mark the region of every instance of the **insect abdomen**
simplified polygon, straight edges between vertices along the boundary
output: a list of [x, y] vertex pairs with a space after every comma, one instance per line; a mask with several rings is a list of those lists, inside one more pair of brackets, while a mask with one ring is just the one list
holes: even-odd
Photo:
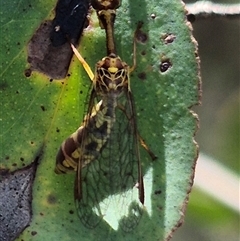
[[102, 102], [100, 107], [96, 107], [97, 111], [90, 116], [86, 116], [82, 126], [63, 142], [58, 152], [56, 159], [56, 163], [55, 172], [58, 174], [76, 171], [80, 159], [81, 167], [83, 167], [97, 158], [108, 139], [110, 135], [111, 129], [115, 120], [115, 105], [109, 105], [106, 103]]

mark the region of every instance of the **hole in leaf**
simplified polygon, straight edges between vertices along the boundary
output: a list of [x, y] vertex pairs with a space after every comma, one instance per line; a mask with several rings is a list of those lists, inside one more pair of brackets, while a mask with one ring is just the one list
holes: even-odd
[[174, 34], [170, 33], [171, 34], [166, 34], [161, 37], [161, 38], [165, 44], [168, 44], [173, 43], [176, 38], [176, 36]]
[[153, 19], [157, 18], [156, 17], [156, 16], [153, 12], [151, 15], [152, 20]]
[[170, 67], [171, 69], [172, 65], [170, 61], [168, 60], [164, 60], [166, 61], [161, 62], [159, 67], [161, 72], [166, 72]]

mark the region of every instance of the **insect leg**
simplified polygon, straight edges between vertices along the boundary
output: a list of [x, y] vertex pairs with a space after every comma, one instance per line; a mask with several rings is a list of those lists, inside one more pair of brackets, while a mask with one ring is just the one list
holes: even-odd
[[157, 159], [157, 156], [152, 152], [143, 139], [140, 135], [141, 134], [137, 133], [138, 137], [138, 139], [141, 145], [148, 153], [152, 160], [153, 161]]

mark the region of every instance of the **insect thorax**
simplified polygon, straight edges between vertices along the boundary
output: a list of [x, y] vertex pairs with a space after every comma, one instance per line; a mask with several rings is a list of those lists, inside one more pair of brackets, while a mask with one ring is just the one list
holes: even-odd
[[122, 61], [120, 57], [119, 57], [114, 54], [110, 54], [110, 55], [105, 57], [96, 64], [95, 75], [95, 77], [93, 81], [94, 85], [94, 89], [95, 89], [98, 95], [103, 96], [110, 95], [114, 95], [115, 97], [116, 98], [129, 88], [128, 84], [129, 82], [129, 67], [126, 63]]

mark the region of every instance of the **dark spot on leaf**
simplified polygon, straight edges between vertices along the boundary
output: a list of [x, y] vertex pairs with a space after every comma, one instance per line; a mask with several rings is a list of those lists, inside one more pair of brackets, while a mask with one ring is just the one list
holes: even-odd
[[195, 22], [196, 18], [194, 14], [188, 14], [187, 16], [187, 20], [192, 23]]
[[53, 82], [53, 79], [49, 79], [49, 82]]
[[146, 78], [146, 73], [144, 72], [142, 72], [138, 74], [138, 78], [142, 80], [145, 80]]
[[17, 163], [13, 163], [12, 166], [16, 167], [17, 165]]
[[3, 90], [7, 89], [8, 86], [7, 81], [6, 83], [4, 79], [2, 79], [0, 85], [0, 89]]
[[5, 160], [9, 160], [10, 158], [11, 157], [7, 156], [6, 155]]
[[74, 211], [72, 210], [69, 211], [70, 214], [74, 214]]
[[171, 66], [172, 68], [172, 65], [170, 61], [168, 60], [166, 60], [160, 63], [160, 67], [159, 67], [161, 72], [166, 72]]
[[44, 216], [44, 215], [41, 211], [40, 216]]
[[158, 208], [160, 211], [164, 209], [160, 206], [158, 206]]
[[16, 91], [16, 94], [19, 94], [19, 91]]
[[148, 38], [147, 34], [143, 32], [143, 31], [139, 29], [139, 31], [138, 29], [136, 33], [135, 37], [136, 35], [136, 40], [141, 43], [143, 43], [143, 44], [147, 42]]
[[22, 157], [19, 158], [21, 159], [19, 160], [24, 161], [24, 158]]
[[35, 143], [32, 141], [29, 143], [32, 145]]
[[38, 233], [36, 231], [32, 231], [31, 234], [33, 236], [34, 236]]
[[43, 105], [40, 106], [43, 112], [44, 111], [46, 110], [44, 106]]
[[151, 47], [154, 49], [157, 47], [154, 45]]
[[108, 176], [108, 172], [104, 171], [103, 174], [104, 176]]
[[137, 29], [135, 33], [135, 37], [138, 42], [143, 43], [143, 44], [147, 42], [148, 38], [148, 35], [141, 30], [142, 26], [143, 26], [143, 22], [139, 22], [137, 28]]
[[17, 42], [17, 45], [20, 45], [20, 42]]
[[66, 75], [69, 77], [72, 75], [69, 73]]
[[162, 191], [160, 190], [155, 190], [154, 194], [158, 195], [162, 193]]
[[151, 15], [152, 20], [153, 19], [157, 18], [156, 17], [156, 16], [153, 12]]
[[126, 172], [125, 175], [128, 176], [132, 176], [132, 172], [130, 171], [131, 172]]
[[60, 129], [58, 128], [56, 128], [56, 132], [59, 133], [60, 131]]
[[142, 56], [146, 55], [146, 51], [143, 50], [141, 53]]
[[142, 43], [146, 43], [148, 39], [148, 38], [147, 34], [141, 31], [142, 32], [139, 31], [137, 36], [137, 40]]
[[29, 69], [26, 69], [24, 72], [25, 77], [30, 77], [32, 73], [32, 71], [29, 67]]
[[171, 34], [166, 34], [161, 37], [164, 43], [167, 44], [173, 43], [176, 38], [176, 36], [170, 33]]
[[47, 198], [47, 202], [50, 204], [55, 204], [57, 201], [56, 197], [54, 195], [50, 194], [49, 194]]

